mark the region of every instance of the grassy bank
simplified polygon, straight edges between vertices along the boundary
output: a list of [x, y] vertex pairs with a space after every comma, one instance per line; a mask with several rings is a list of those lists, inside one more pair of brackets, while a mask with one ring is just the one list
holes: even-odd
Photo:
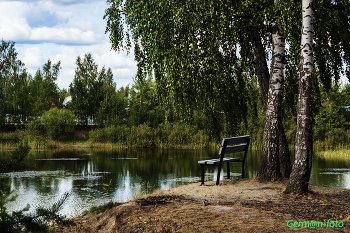
[[315, 152], [315, 154], [316, 156], [332, 158], [350, 158], [350, 149], [334, 149], [336, 150], [331, 150], [319, 151]]
[[[191, 148], [195, 149], [204, 148], [219, 148], [221, 143], [221, 138], [232, 136], [222, 134], [219, 139], [214, 139], [208, 131], [204, 130], [194, 129], [185, 125], [179, 124], [161, 124], [156, 128], [152, 128], [149, 124], [145, 123], [138, 126], [129, 127], [125, 125], [112, 126], [103, 128], [98, 128], [95, 126], [76, 126], [74, 132], [71, 137], [64, 140], [54, 140], [49, 137], [44, 130], [27, 130], [23, 127], [10, 131], [0, 133], [0, 149], [12, 149], [16, 147], [17, 143], [24, 140], [28, 142], [29, 146], [33, 149], [77, 148], [170, 148]], [[350, 145], [344, 144], [334, 144], [327, 142], [315, 141], [314, 146], [315, 155], [330, 156], [346, 156], [349, 152]], [[262, 140], [261, 135], [251, 135], [251, 141], [250, 148], [256, 150], [262, 150]], [[290, 144], [288, 148], [294, 149], [295, 145]]]

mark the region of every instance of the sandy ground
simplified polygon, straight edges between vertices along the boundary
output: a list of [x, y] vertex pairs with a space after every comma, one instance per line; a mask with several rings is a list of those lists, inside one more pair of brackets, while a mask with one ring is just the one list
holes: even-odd
[[333, 189], [314, 186], [310, 186], [310, 193], [304, 196], [286, 195], [282, 193], [286, 184], [282, 182], [273, 182], [264, 184], [250, 179], [242, 179], [238, 180], [223, 180], [217, 187], [214, 181], [206, 182], [204, 186], [199, 186], [199, 182], [156, 193], [115, 207], [97, 215], [90, 215], [75, 218], [76, 225], [68, 228], [55, 227], [55, 232], [182, 232], [306, 232], [350, 232], [350, 190], [344, 189]]

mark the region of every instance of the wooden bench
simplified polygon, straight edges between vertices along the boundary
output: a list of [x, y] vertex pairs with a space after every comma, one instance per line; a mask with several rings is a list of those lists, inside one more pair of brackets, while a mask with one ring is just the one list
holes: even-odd
[[[250, 136], [248, 135], [246, 136], [235, 137], [229, 138], [224, 138], [222, 142], [222, 147], [221, 147], [219, 152], [220, 158], [207, 160], [198, 161], [198, 164], [202, 165], [201, 166], [201, 185], [205, 184], [204, 183], [204, 166], [218, 166], [218, 169], [216, 185], [218, 185], [219, 184], [220, 174], [222, 166], [223, 163], [227, 163], [227, 177], [229, 180], [230, 176], [230, 172], [229, 163], [232, 162], [242, 162], [242, 178], [244, 178], [245, 161], [246, 161], [247, 154], [250, 140]], [[226, 154], [236, 153], [237, 152], [245, 152], [243, 158], [235, 158], [225, 157]]]

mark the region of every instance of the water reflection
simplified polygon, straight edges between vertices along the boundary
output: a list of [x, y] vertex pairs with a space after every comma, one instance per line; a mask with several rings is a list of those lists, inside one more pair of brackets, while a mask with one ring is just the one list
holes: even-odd
[[[193, 182], [199, 182], [201, 171], [197, 161], [217, 157], [218, 150], [207, 149], [203, 150], [179, 149], [117, 149], [113, 150], [67, 150], [31, 151], [25, 162], [32, 168], [26, 171], [6, 173], [11, 179], [11, 187], [19, 197], [7, 207], [11, 210], [18, 210], [25, 207], [29, 203], [32, 208], [38, 206], [50, 206], [61, 198], [65, 192], [69, 192], [70, 196], [64, 206], [63, 214], [74, 216], [93, 206], [103, 204], [109, 201], [126, 201], [136, 196], [140, 193], [147, 193], [157, 189], [166, 189]], [[311, 184], [333, 187], [343, 187], [350, 188], [350, 176], [345, 164], [350, 161], [338, 160], [314, 159], [311, 180]], [[245, 177], [254, 178], [258, 171], [261, 161], [261, 151], [250, 151], [247, 158]], [[231, 168], [231, 178], [241, 178], [241, 163], [232, 163]], [[216, 180], [217, 168], [207, 166], [205, 172], [205, 180]], [[8, 152], [0, 151], [0, 157], [5, 157]], [[225, 171], [220, 177], [226, 176]]]
[[312, 176], [311, 174], [310, 184], [315, 184], [321, 186], [336, 188], [350, 188], [350, 169], [346, 168], [348, 167], [350, 162], [350, 158], [327, 158], [319, 157], [313, 159]]

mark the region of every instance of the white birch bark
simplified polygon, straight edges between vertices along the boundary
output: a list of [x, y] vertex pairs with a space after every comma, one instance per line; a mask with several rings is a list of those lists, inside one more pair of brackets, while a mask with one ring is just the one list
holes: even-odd
[[299, 91], [297, 110], [297, 130], [296, 139], [295, 160], [291, 175], [286, 188], [285, 193], [289, 193], [293, 192], [301, 194], [307, 192], [311, 171], [313, 147], [312, 136], [312, 118], [313, 96], [314, 83], [313, 78], [313, 11], [312, 6], [313, 0], [302, 0], [302, 22], [301, 49], [300, 68]]
[[[267, 94], [267, 101], [266, 105], [264, 134], [262, 164], [258, 173], [257, 177], [260, 182], [265, 182], [281, 178], [280, 168], [279, 153], [280, 119], [282, 99], [283, 95], [284, 64], [285, 48], [285, 40], [277, 24], [272, 29], [272, 42], [273, 46], [272, 51], [272, 59], [270, 76], [268, 93]], [[275, 0], [275, 5], [278, 5], [278, 0]]]

